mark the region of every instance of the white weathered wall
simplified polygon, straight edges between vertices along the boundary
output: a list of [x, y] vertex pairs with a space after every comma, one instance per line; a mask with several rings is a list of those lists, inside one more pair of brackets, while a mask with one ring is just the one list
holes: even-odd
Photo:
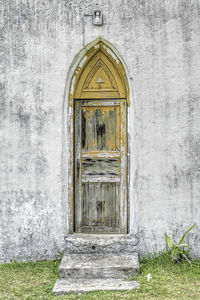
[[[200, 256], [200, 94], [200, 2], [196, 0], [156, 0], [117, 0], [113, 1], [75, 0], [44, 0], [4, 0], [0, 3], [1, 51], [2, 70], [1, 74], [0, 123], [0, 261], [52, 258], [63, 248], [63, 237], [68, 231], [68, 209], [66, 193], [67, 165], [63, 168], [68, 156], [65, 135], [67, 121], [62, 111], [68, 109], [65, 100], [67, 80], [75, 56], [87, 44], [100, 36], [111, 43], [118, 51], [125, 64], [131, 92], [129, 115], [130, 174], [131, 232], [140, 237], [139, 252], [158, 251], [164, 249], [164, 231], [175, 238], [181, 235], [191, 224], [198, 223], [190, 238], [195, 256]], [[92, 13], [96, 7], [101, 8], [104, 16], [104, 25], [100, 27], [93, 26], [91, 17], [83, 15]]]

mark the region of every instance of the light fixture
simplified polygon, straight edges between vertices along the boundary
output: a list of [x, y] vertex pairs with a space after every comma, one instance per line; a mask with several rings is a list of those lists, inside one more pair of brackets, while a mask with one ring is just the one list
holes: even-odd
[[102, 12], [99, 10], [94, 10], [93, 15], [93, 24], [99, 26], [101, 26], [103, 23], [103, 19]]

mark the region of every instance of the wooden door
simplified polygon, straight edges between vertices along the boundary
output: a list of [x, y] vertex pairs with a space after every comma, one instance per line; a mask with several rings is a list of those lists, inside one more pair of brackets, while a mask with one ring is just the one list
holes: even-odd
[[75, 203], [75, 231], [86, 233], [127, 233], [127, 158], [126, 115], [126, 99], [107, 100], [86, 100], [80, 99], [75, 101], [75, 136], [74, 140], [75, 144], [74, 165]]

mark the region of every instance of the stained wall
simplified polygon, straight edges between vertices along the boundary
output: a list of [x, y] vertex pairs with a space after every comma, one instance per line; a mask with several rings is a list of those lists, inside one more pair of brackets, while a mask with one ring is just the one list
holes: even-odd
[[[200, 6], [199, 0], [167, 0], [163, 1], [137, 0], [132, 1], [124, 0], [89, 0], [51, 0], [44, 1], [38, 0], [2, 0], [0, 4], [1, 52], [0, 144], [0, 261], [40, 259], [55, 258], [63, 249], [65, 236], [69, 231], [68, 178], [68, 114], [67, 97], [70, 75], [85, 46], [92, 41], [101, 37], [110, 43], [117, 52], [125, 67], [130, 89], [130, 105], [128, 113], [129, 155], [130, 172], [129, 181], [130, 213], [130, 232], [139, 238], [138, 250], [142, 253], [160, 251], [165, 247], [164, 236], [165, 231], [176, 240], [191, 224], [198, 224], [190, 236], [190, 242], [193, 246], [193, 255], [200, 257], [200, 116]], [[96, 7], [102, 10], [104, 22], [103, 26], [93, 26], [91, 15]]]

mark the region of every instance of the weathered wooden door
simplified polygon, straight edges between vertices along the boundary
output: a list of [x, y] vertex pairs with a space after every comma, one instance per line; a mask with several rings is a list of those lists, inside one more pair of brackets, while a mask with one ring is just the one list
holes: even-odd
[[126, 99], [121, 99], [89, 100], [79, 99], [75, 101], [75, 129], [74, 142], [75, 146], [74, 163], [75, 202], [75, 231], [86, 233], [127, 233], [127, 138], [126, 134], [127, 130], [126, 119]]

